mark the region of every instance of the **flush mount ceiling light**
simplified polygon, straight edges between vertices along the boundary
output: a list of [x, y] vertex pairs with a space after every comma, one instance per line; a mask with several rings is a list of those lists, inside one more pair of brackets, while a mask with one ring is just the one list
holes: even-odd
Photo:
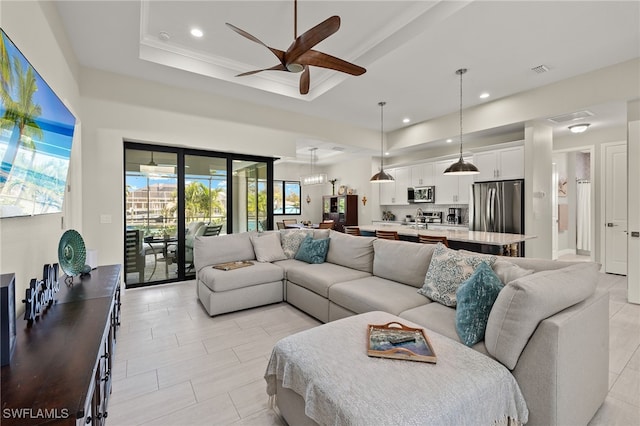
[[581, 133], [585, 132], [590, 125], [589, 123], [584, 123], [580, 124], [577, 124], [569, 126], [568, 127], [569, 130], [573, 133]]
[[481, 99], [486, 99], [490, 97], [490, 94], [486, 92], [485, 92], [479, 95], [480, 100]]
[[460, 156], [458, 161], [454, 163], [445, 170], [443, 174], [452, 175], [465, 175], [478, 174], [479, 170], [473, 164], [469, 162], [465, 162], [462, 155], [463, 137], [463, 119], [462, 96], [462, 75], [467, 72], [467, 68], [461, 68], [456, 71], [456, 74], [460, 76], [460, 148]]
[[375, 183], [383, 183], [394, 182], [393, 177], [385, 172], [383, 168], [384, 148], [384, 135], [383, 122], [384, 124], [383, 115], [383, 109], [387, 102], [379, 102], [378, 104], [381, 110], [381, 127], [380, 150], [380, 171], [370, 178], [370, 182]]
[[306, 186], [311, 185], [315, 185], [327, 183], [327, 175], [322, 173], [314, 173], [314, 167], [316, 159], [316, 152], [318, 148], [314, 148], [310, 148], [311, 155], [310, 162], [310, 174], [301, 177], [302, 185]]

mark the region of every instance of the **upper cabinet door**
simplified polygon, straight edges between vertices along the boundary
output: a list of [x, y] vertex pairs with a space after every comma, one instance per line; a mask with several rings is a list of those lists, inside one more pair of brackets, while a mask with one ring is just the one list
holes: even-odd
[[474, 181], [479, 182], [488, 181], [517, 179], [524, 178], [524, 147], [522, 146], [508, 148], [489, 151], [474, 154], [473, 161], [474, 165], [479, 169], [480, 173], [476, 175]]
[[498, 151], [498, 160], [500, 165], [498, 178], [501, 180], [517, 179], [524, 178], [524, 146], [519, 146]]
[[431, 186], [435, 184], [434, 173], [434, 162], [420, 164], [410, 167], [410, 186], [414, 187], [427, 186]]

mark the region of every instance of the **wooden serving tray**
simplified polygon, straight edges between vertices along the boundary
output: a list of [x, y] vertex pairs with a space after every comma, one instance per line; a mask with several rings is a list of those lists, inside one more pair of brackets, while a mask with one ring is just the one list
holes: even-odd
[[235, 262], [230, 262], [214, 265], [213, 268], [225, 271], [228, 271], [237, 269], [245, 267], [252, 266], [254, 262], [248, 261], [237, 261]]
[[392, 322], [382, 325], [368, 325], [367, 344], [367, 356], [376, 357], [407, 360], [433, 363], [437, 362], [436, 354], [428, 337], [422, 328], [415, 328], [409, 327], [397, 322]]

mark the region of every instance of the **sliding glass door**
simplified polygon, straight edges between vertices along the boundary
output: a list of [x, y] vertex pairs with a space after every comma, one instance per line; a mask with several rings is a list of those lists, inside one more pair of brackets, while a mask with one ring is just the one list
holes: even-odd
[[142, 283], [171, 280], [178, 277], [177, 252], [177, 223], [178, 195], [177, 153], [129, 149], [125, 151], [126, 164], [125, 187], [125, 268], [129, 282]]
[[183, 280], [195, 277], [194, 259], [194, 240], [199, 236], [211, 236], [255, 230], [261, 231], [273, 228], [273, 159], [269, 158], [131, 143], [125, 144], [125, 188], [124, 192], [125, 214], [125, 256], [126, 286], [130, 287]]

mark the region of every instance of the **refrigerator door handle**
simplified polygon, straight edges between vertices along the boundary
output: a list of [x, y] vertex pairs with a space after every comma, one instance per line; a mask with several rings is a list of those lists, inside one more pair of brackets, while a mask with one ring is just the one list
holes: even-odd
[[494, 216], [495, 212], [494, 213], [495, 201], [495, 189], [490, 187], [488, 196], [487, 213], [488, 228], [487, 231], [491, 232], [495, 232]]

